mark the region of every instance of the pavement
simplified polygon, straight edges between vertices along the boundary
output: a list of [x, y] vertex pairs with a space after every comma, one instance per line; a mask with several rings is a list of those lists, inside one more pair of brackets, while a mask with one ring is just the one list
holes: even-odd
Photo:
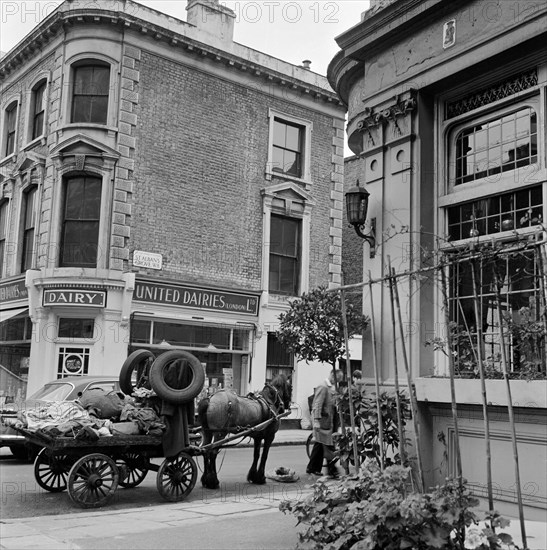
[[[280, 513], [279, 502], [287, 497], [273, 492], [266, 498], [258, 499], [248, 498], [231, 499], [223, 498], [209, 501], [169, 503], [155, 506], [108, 511], [93, 511], [40, 517], [0, 520], [0, 550], [21, 550], [30, 549], [47, 550], [128, 549], [176, 549], [207, 550], [211, 549], [288, 550], [296, 547], [297, 533], [304, 526], [297, 526], [294, 516]], [[547, 550], [547, 522], [525, 521], [529, 550]], [[276, 435], [275, 445], [304, 445], [311, 431], [298, 429], [280, 429]], [[521, 549], [520, 526], [517, 518], [510, 518], [512, 523], [502, 531], [512, 535], [515, 542]], [[311, 485], [307, 484], [299, 494], [300, 499], [311, 491]], [[250, 441], [243, 441], [240, 445], [251, 445]]]

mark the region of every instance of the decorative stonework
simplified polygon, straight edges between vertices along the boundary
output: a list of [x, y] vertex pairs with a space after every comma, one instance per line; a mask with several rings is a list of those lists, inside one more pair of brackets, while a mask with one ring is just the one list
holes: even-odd
[[522, 91], [533, 87], [538, 84], [538, 77], [537, 70], [535, 67], [533, 70], [514, 76], [506, 80], [452, 102], [445, 103], [445, 120], [452, 118], [510, 96]]
[[397, 97], [396, 102], [377, 110], [373, 108], [367, 108], [361, 113], [360, 117], [354, 125], [355, 131], [363, 134], [363, 151], [369, 151], [374, 150], [388, 143], [411, 135], [411, 118], [409, 115], [416, 110], [417, 102], [413, 92], [411, 95], [405, 98]]
[[331, 208], [330, 223], [329, 270], [330, 286], [338, 286], [342, 283], [341, 276], [342, 248], [342, 215], [344, 196], [344, 174], [343, 151], [344, 125], [343, 120], [333, 119], [333, 171], [331, 174]]
[[137, 116], [134, 111], [139, 99], [139, 90], [140, 72], [138, 67], [141, 57], [141, 50], [129, 45], [125, 45], [122, 58], [121, 97], [118, 128], [118, 149], [120, 156], [116, 171], [114, 194], [110, 261], [111, 269], [124, 270], [124, 262], [129, 262], [129, 250], [128, 243], [130, 236], [130, 222], [132, 207], [134, 161], [136, 142], [135, 134], [137, 122]]

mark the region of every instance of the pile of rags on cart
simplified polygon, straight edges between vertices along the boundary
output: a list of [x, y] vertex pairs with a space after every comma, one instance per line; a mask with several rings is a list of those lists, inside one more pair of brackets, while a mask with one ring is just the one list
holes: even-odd
[[28, 431], [52, 437], [71, 437], [77, 439], [94, 441], [100, 438], [118, 435], [145, 435], [160, 436], [166, 431], [166, 425], [159, 416], [161, 402], [155, 398], [152, 390], [140, 388], [130, 396], [114, 391], [107, 392], [100, 387], [88, 391], [76, 401], [44, 402], [32, 408], [19, 411], [17, 417], [8, 421], [15, 428], [23, 428]]

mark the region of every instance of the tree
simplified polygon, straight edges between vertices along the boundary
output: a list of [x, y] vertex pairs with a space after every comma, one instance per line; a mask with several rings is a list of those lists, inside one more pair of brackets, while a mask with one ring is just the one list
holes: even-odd
[[[344, 331], [340, 293], [333, 291], [329, 291], [323, 286], [304, 294], [299, 298], [292, 301], [288, 311], [280, 315], [280, 324], [277, 334], [279, 341], [287, 347], [299, 360], [324, 362], [330, 364], [335, 368], [339, 358], [345, 354], [345, 346]], [[362, 332], [368, 325], [369, 319], [361, 313], [355, 310], [352, 304], [346, 304], [346, 310], [347, 328], [349, 337]]]

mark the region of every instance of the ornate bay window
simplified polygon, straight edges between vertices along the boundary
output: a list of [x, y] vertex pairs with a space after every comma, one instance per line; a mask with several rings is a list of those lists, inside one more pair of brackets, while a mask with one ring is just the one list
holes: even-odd
[[[505, 348], [508, 366], [514, 376], [541, 377], [546, 371], [546, 320], [542, 313], [545, 309], [544, 222], [546, 213], [545, 188], [545, 170], [542, 165], [540, 130], [544, 123], [544, 114], [536, 71], [529, 71], [491, 87], [444, 104], [445, 119], [442, 128], [446, 137], [445, 160], [447, 165], [445, 193], [439, 198], [440, 218], [448, 241], [442, 247], [447, 256], [448, 297], [456, 372], [462, 374], [478, 370], [479, 357], [492, 377], [502, 370], [502, 344]], [[500, 99], [508, 101], [502, 105]]]

